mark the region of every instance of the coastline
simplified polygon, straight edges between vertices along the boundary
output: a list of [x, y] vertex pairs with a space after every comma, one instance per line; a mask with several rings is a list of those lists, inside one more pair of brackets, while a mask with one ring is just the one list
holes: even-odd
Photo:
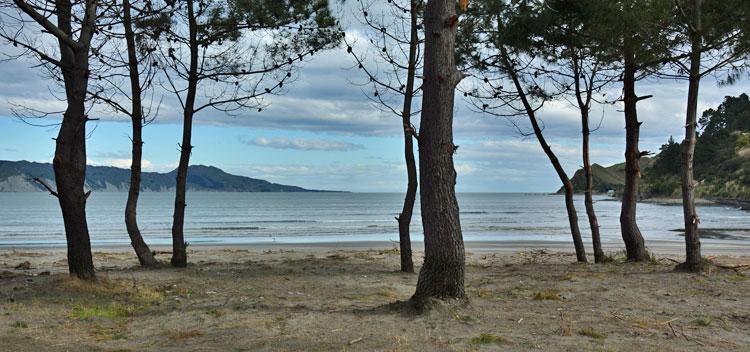
[[[750, 201], [734, 199], [708, 198], [696, 198], [694, 203], [698, 206], [725, 206], [740, 209], [746, 211], [750, 211]], [[682, 198], [660, 197], [650, 197], [648, 198], [642, 198], [638, 200], [638, 203], [647, 204], [651, 204], [669, 206], [682, 206]], [[620, 199], [613, 197], [606, 198], [598, 200], [600, 201], [615, 202], [620, 202]], [[602, 196], [606, 196], [606, 194], [596, 194]]]
[[[229, 244], [224, 243], [206, 244], [193, 244], [189, 246], [189, 250], [199, 251], [212, 250], [226, 250], [267, 251], [280, 250], [302, 252], [323, 252], [341, 250], [361, 251], [374, 250], [390, 250], [398, 248], [398, 243], [387, 241], [352, 241], [344, 242], [276, 243], [272, 242], [260, 243]], [[520, 241], [510, 240], [508, 241], [472, 241], [464, 243], [466, 253], [482, 253], [515, 254], [520, 252], [538, 250], [547, 250], [561, 252], [573, 252], [573, 242], [565, 241], [532, 241], [526, 240]], [[744, 241], [735, 241], [722, 240], [718, 241], [703, 241], [702, 246], [704, 254], [709, 256], [720, 255], [750, 255], [750, 242]], [[679, 238], [673, 241], [657, 240], [647, 240], [647, 249], [657, 255], [661, 256], [678, 257], [684, 254], [684, 243]], [[19, 245], [0, 247], [0, 254], [15, 251], [63, 253], [67, 250], [64, 246], [49, 246], [41, 245], [27, 246]], [[127, 244], [106, 244], [93, 246], [92, 251], [97, 252], [126, 253], [132, 252], [132, 247]], [[619, 244], [603, 243], [605, 252], [615, 254], [624, 251], [624, 245]], [[166, 253], [171, 251], [171, 246], [151, 245], [152, 251], [159, 253]], [[415, 252], [423, 251], [423, 242], [413, 241], [412, 246]], [[593, 256], [593, 250], [590, 243], [585, 243], [586, 250], [588, 256]]]

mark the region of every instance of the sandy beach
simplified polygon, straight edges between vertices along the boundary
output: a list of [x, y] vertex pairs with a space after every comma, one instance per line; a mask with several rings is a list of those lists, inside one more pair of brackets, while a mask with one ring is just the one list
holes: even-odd
[[[615, 261], [605, 264], [574, 264], [574, 255], [550, 243], [549, 249], [524, 249], [524, 243], [495, 245], [472, 243], [467, 246], [467, 302], [438, 303], [430, 312], [420, 315], [395, 302], [409, 299], [418, 276], [398, 272], [398, 254], [390, 244], [319, 245], [194, 247], [190, 252], [190, 264], [185, 270], [168, 267], [142, 269], [126, 247], [94, 249], [100, 283], [85, 283], [69, 278], [63, 249], [0, 250], [0, 340], [7, 351], [172, 351], [199, 350], [248, 351], [264, 350], [439, 351], [490, 350], [519, 351], [533, 350], [548, 351], [665, 351], [746, 350], [750, 342], [750, 285], [747, 268], [731, 269], [716, 268], [703, 275], [673, 273], [674, 262], [661, 254], [650, 264], [625, 263], [615, 254]], [[750, 263], [740, 250], [723, 252], [712, 260], [727, 266]], [[160, 252], [157, 257], [166, 263], [170, 255]], [[414, 263], [421, 264], [421, 252], [417, 251]]]

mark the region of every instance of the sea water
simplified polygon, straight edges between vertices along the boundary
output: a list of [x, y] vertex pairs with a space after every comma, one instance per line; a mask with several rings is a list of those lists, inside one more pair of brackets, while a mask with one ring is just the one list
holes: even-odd
[[[194, 244], [227, 244], [398, 241], [398, 227], [395, 219], [402, 207], [403, 193], [232, 193], [188, 192], [184, 233], [187, 242]], [[463, 234], [466, 241], [571, 241], [563, 196], [546, 194], [492, 193], [458, 193]], [[55, 198], [45, 193], [0, 193], [0, 246], [65, 246], [65, 235], [59, 204]], [[88, 224], [93, 245], [118, 245], [130, 243], [123, 220], [127, 193], [95, 192], [89, 197], [87, 208]], [[168, 192], [160, 193], [141, 193], [138, 209], [138, 224], [148, 244], [170, 245], [174, 195]], [[750, 213], [726, 206], [699, 206], [702, 229], [717, 229], [703, 242], [750, 244]], [[647, 240], [683, 242], [679, 229], [683, 228], [682, 207], [651, 204], [638, 204], [638, 224]], [[603, 244], [622, 243], [619, 228], [620, 202], [604, 196], [596, 196], [595, 203]], [[590, 234], [582, 196], [576, 196], [580, 229], [587, 242]], [[422, 241], [420, 207], [418, 199], [414, 211], [411, 230], [413, 241]]]

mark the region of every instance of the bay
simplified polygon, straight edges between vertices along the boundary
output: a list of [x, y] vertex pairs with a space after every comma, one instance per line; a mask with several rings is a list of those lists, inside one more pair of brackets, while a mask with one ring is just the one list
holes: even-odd
[[[394, 218], [401, 209], [403, 195], [399, 193], [237, 193], [191, 192], [188, 196], [185, 229], [186, 240], [193, 244], [233, 244], [398, 241], [398, 227]], [[563, 196], [537, 193], [463, 193], [458, 195], [463, 233], [466, 241], [570, 241]], [[57, 200], [45, 193], [0, 193], [0, 246], [65, 246], [64, 229]], [[87, 208], [92, 245], [127, 245], [129, 241], [123, 219], [126, 193], [98, 192], [91, 195]], [[705, 243], [750, 244], [750, 213], [727, 206], [704, 206], [699, 208]], [[154, 245], [171, 245], [171, 228], [173, 193], [141, 193], [138, 211], [139, 226], [147, 242]], [[638, 204], [638, 222], [646, 241], [653, 240], [681, 242], [682, 214], [682, 207], [652, 204]], [[622, 244], [619, 229], [619, 202], [605, 196], [597, 196], [595, 200], [604, 244]], [[582, 196], [577, 196], [579, 223], [585, 239], [589, 242], [589, 231]], [[421, 220], [417, 203], [412, 223], [412, 240], [421, 241]]]

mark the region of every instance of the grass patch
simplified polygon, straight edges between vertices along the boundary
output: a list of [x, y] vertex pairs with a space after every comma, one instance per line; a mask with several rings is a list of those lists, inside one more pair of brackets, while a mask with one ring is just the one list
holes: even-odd
[[110, 324], [101, 325], [99, 324], [95, 324], [87, 330], [91, 337], [92, 337], [97, 341], [104, 342], [106, 341], [123, 340], [127, 339], [128, 337], [125, 332], [125, 327], [121, 324], [117, 324], [114, 326], [105, 326]]
[[566, 272], [566, 273], [560, 276], [559, 275], [559, 280], [562, 281], [569, 281], [574, 279], [575, 277], [575, 275], [571, 272]]
[[28, 324], [26, 322], [22, 321], [16, 321], [10, 325], [13, 328], [28, 328]]
[[134, 306], [126, 306], [115, 303], [106, 305], [87, 307], [80, 305], [74, 306], [71, 313], [73, 317], [79, 320], [89, 320], [95, 318], [100, 318], [115, 319], [129, 317], [133, 315], [135, 311]]
[[509, 340], [503, 337], [487, 333], [483, 333], [474, 337], [469, 340], [469, 344], [474, 345], [483, 345], [494, 344], [498, 345], [509, 344], [510, 342]]
[[713, 321], [713, 319], [708, 317], [702, 317], [697, 319], [696, 319], [691, 322], [694, 325], [704, 327], [710, 326]]
[[453, 313], [453, 318], [458, 321], [465, 322], [472, 322], [477, 320], [473, 317], [469, 315], [464, 315], [456, 313], [454, 315]]
[[224, 315], [225, 314], [221, 311], [215, 308], [214, 308], [207, 311], [206, 314], [212, 316], [216, 318], [218, 318]]
[[486, 288], [479, 288], [477, 291], [477, 296], [480, 298], [489, 298], [491, 295], [491, 291]]
[[68, 278], [66, 278], [59, 281], [58, 286], [63, 292], [71, 292], [85, 296], [89, 296], [109, 300], [116, 298], [124, 299], [135, 302], [143, 305], [159, 303], [164, 297], [163, 293], [149, 287], [141, 285], [134, 281], [124, 280], [114, 280], [106, 278], [101, 278], [97, 281], [93, 282]]
[[375, 294], [377, 296], [384, 297], [390, 300], [394, 300], [399, 297], [397, 295], [395, 292], [388, 290], [384, 289], [379, 291]]
[[584, 336], [595, 339], [605, 339], [606, 335], [602, 333], [598, 332], [591, 327], [587, 327], [580, 330], [578, 332], [579, 335]]
[[180, 331], [172, 330], [166, 330], [162, 332], [162, 335], [174, 341], [181, 341], [189, 338], [198, 337], [204, 334], [197, 330]]
[[383, 255], [385, 254], [390, 255], [395, 255], [400, 253], [400, 252], [399, 248], [394, 247], [394, 248], [382, 250], [379, 251], [378, 254]]
[[562, 297], [558, 291], [556, 290], [546, 290], [544, 291], [536, 292], [533, 297], [534, 300], [553, 300], [558, 301], [562, 299]]

